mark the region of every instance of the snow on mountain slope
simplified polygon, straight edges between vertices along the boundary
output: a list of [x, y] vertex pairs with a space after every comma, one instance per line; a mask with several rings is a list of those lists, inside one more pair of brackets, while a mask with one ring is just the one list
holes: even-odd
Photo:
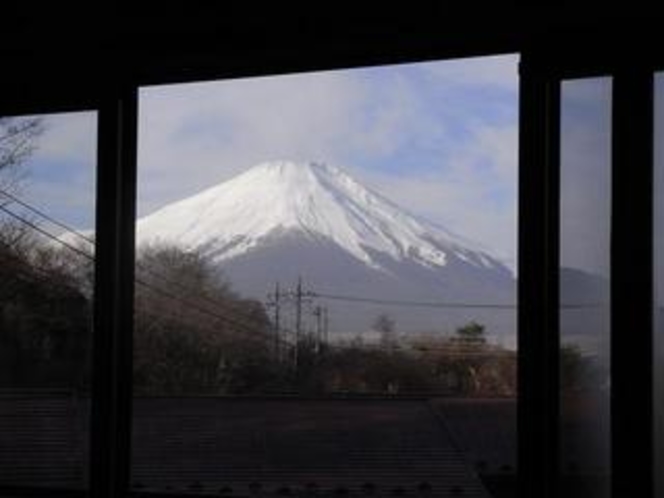
[[203, 247], [219, 261], [229, 260], [245, 254], [279, 233], [298, 233], [312, 239], [331, 241], [358, 260], [376, 270], [383, 267], [374, 255], [387, 256], [396, 261], [407, 260], [429, 268], [443, 268], [451, 255], [473, 266], [484, 268], [505, 268], [500, 262], [440, 227], [411, 215], [380, 195], [364, 187], [339, 168], [323, 164], [276, 161], [259, 164], [234, 178], [186, 199], [171, 204], [137, 221], [137, 239], [139, 244], [151, 242], [173, 243], [191, 248]]

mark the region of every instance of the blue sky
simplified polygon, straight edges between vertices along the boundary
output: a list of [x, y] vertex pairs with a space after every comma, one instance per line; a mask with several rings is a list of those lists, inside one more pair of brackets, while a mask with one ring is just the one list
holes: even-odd
[[[18, 196], [58, 220], [77, 228], [90, 228], [94, 225], [95, 195], [95, 181], [97, 116], [95, 112], [79, 112], [75, 113], [52, 114], [43, 116], [44, 132], [37, 141], [35, 151], [24, 166], [24, 179], [19, 186]], [[57, 234], [63, 230], [56, 227], [44, 225], [49, 231]]]
[[[139, 214], [144, 215], [167, 203], [188, 196], [231, 177], [261, 161], [279, 159], [324, 161], [342, 167], [362, 182], [408, 209], [479, 243], [512, 264], [516, 257], [517, 138], [518, 98], [517, 55], [436, 62], [144, 88], [140, 93], [139, 152]], [[41, 208], [80, 228], [88, 228], [93, 224], [94, 172], [96, 134], [95, 113], [48, 117], [48, 129], [29, 165], [29, 179], [23, 194]]]
[[610, 271], [611, 161], [611, 96], [612, 80], [609, 76], [565, 81], [561, 90], [561, 237], [561, 265], [579, 268], [609, 277]]

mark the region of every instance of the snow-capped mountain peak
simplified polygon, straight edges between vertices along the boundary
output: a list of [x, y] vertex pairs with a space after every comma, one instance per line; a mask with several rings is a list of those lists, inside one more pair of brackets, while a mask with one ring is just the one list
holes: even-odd
[[339, 168], [321, 163], [302, 163], [286, 161], [273, 161], [260, 164], [229, 180], [188, 198], [169, 205], [137, 221], [138, 243], [153, 242], [173, 243], [191, 248], [204, 247], [218, 261], [229, 260], [249, 252], [271, 237], [292, 233], [333, 243], [357, 259], [374, 268], [382, 267], [375, 256], [387, 256], [395, 260], [409, 260], [428, 267], [444, 267], [450, 253], [469, 264], [482, 267], [503, 266], [485, 253], [471, 248], [449, 232], [408, 213], [383, 197], [360, 184]]

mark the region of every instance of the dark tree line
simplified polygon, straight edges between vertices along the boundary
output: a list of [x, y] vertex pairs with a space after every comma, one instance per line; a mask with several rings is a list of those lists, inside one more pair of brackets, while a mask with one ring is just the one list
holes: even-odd
[[270, 335], [271, 325], [261, 303], [243, 298], [234, 292], [217, 267], [199, 251], [186, 251], [173, 247], [145, 247], [139, 252], [136, 269], [140, 282], [136, 287], [134, 346], [134, 379], [137, 392], [147, 394], [240, 394], [265, 389], [275, 381], [275, 362], [272, 356]]
[[[214, 266], [198, 252], [168, 247], [149, 247], [138, 254], [134, 328], [134, 386], [137, 394], [225, 394], [246, 393], [263, 389], [277, 379], [270, 349], [270, 323], [260, 303], [242, 298], [233, 292]], [[86, 389], [89, 383], [93, 299], [92, 292], [92, 261], [53, 242], [47, 243], [28, 234], [19, 242], [12, 237], [11, 243], [0, 240], [0, 378], [3, 387], [54, 387]]]
[[[187, 251], [175, 247], [151, 246], [138, 251], [136, 267], [133, 367], [135, 392], [140, 395], [222, 395], [270, 393], [317, 394], [343, 393], [385, 394], [432, 393], [459, 395], [512, 395], [515, 387], [515, 356], [508, 352], [487, 344], [482, 326], [473, 322], [459, 329], [454, 336], [401, 343], [396, 336], [394, 320], [385, 316], [375, 322], [383, 334], [379, 344], [370, 346], [356, 342], [327, 345], [301, 338], [295, 365], [292, 354], [275, 355], [273, 329], [262, 303], [243, 298], [234, 292], [217, 265], [199, 251]], [[92, 306], [92, 262], [75, 253], [26, 235], [18, 242], [0, 244], [0, 274], [3, 284], [0, 288], [0, 380], [5, 386], [57, 386], [84, 389], [88, 384]], [[294, 345], [282, 344], [281, 348], [293, 350]]]
[[10, 245], [0, 240], [0, 337], [0, 383], [5, 387], [69, 387], [84, 388], [88, 382], [88, 355], [90, 339], [91, 305], [89, 297], [82, 292], [80, 283], [71, 271], [71, 258], [56, 249], [45, 246], [36, 247], [34, 242], [28, 244], [24, 241], [20, 243], [14, 242]]
[[[144, 248], [137, 254], [133, 361], [135, 393], [142, 395], [221, 395], [283, 393], [316, 395], [338, 393], [399, 395], [432, 393], [459, 396], [511, 396], [516, 394], [516, 352], [487, 343], [483, 325], [473, 322], [457, 329], [454, 335], [400, 340], [391, 317], [380, 317], [373, 326], [383, 335], [377, 345], [358, 342], [323, 344], [303, 338], [298, 346], [297, 365], [292, 360], [293, 354], [275, 354], [273, 328], [262, 303], [237, 295], [216, 265], [199, 251], [187, 251], [173, 247], [154, 246]], [[92, 307], [92, 261], [54, 244], [47, 244], [28, 233], [0, 230], [0, 387], [61, 387], [86, 389], [89, 384]], [[568, 345], [561, 350], [561, 387], [569, 392], [601, 384], [604, 374], [576, 348]]]
[[[512, 395], [515, 384], [515, 355], [485, 343], [483, 326], [473, 323], [461, 328], [450, 338], [434, 338], [405, 345], [396, 338], [394, 321], [386, 318], [376, 321], [385, 335], [379, 344], [370, 346], [356, 343], [326, 345], [303, 338], [298, 346], [297, 363], [292, 362], [293, 354], [275, 354], [273, 329], [262, 303], [241, 297], [234, 292], [217, 265], [199, 251], [187, 251], [175, 247], [151, 246], [138, 251], [136, 267], [133, 367], [135, 392], [140, 395], [220, 395], [282, 393], [319, 395], [332, 393], [383, 394], [434, 393], [460, 395]], [[0, 365], [0, 381], [6, 386], [42, 387], [51, 386], [85, 389], [88, 384], [93, 299], [91, 294], [92, 262], [64, 247], [60, 248], [26, 235], [21, 243], [0, 244]], [[282, 344], [280, 348], [293, 349], [294, 345]]]

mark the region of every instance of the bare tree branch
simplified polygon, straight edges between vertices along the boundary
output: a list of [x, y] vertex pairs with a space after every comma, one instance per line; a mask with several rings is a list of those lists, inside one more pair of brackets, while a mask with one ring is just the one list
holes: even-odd
[[[38, 139], [45, 130], [44, 119], [39, 117], [18, 117], [4, 118], [0, 117], [0, 206], [7, 206], [13, 202], [1, 193], [16, 194], [27, 173], [23, 166], [28, 158], [36, 149]], [[26, 237], [27, 228], [23, 225], [18, 225], [13, 221], [0, 216], [0, 237], [4, 243], [12, 245], [19, 243]]]
[[37, 117], [14, 117], [10, 118], [0, 118], [0, 188], [6, 191], [14, 192], [25, 176], [25, 170], [21, 167], [29, 156], [34, 152], [37, 146], [37, 139], [41, 136], [45, 129], [43, 118]]

